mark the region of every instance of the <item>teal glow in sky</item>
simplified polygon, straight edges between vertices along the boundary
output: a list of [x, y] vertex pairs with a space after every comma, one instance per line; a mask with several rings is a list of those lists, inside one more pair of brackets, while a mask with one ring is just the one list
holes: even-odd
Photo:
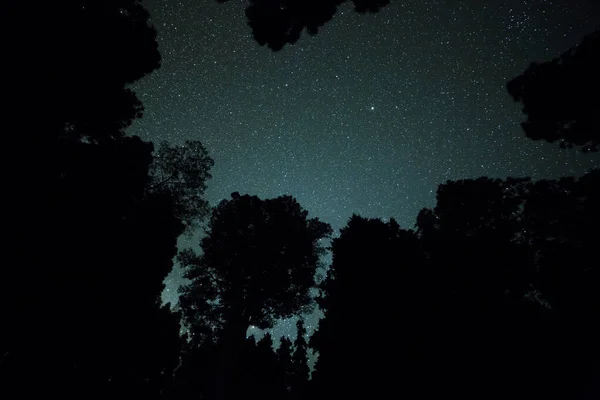
[[[305, 34], [298, 42], [276, 53], [255, 43], [244, 16], [245, 3], [234, 1], [222, 4], [211, 1], [181, 0], [145, 1], [157, 28], [163, 67], [134, 86], [146, 109], [144, 118], [136, 122], [129, 132], [145, 139], [181, 142], [187, 139], [201, 140], [216, 162], [207, 194], [212, 204], [236, 191], [268, 198], [290, 193], [312, 214], [340, 229], [354, 212], [369, 217], [395, 217], [403, 227], [412, 228], [419, 209], [434, 206], [436, 186], [447, 180], [480, 177], [530, 176], [535, 179], [581, 174], [600, 163], [599, 155], [560, 150], [557, 145], [527, 140], [519, 125], [523, 118], [518, 104], [513, 103], [505, 87], [508, 80], [521, 73], [531, 62], [551, 59], [579, 42], [583, 36], [600, 26], [600, 8], [597, 1], [523, 1], [395, 0], [376, 15], [358, 15], [346, 4], [314, 38]], [[176, 271], [170, 276], [165, 298], [173, 302], [180, 278]], [[278, 325], [276, 333], [292, 333], [294, 322]], [[315, 326], [315, 318], [309, 318], [308, 326]]]

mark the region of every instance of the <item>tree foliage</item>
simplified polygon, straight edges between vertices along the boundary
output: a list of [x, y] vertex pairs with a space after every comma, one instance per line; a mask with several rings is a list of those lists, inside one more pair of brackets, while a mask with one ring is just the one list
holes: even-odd
[[[155, 30], [149, 25], [148, 14], [138, 0], [68, 0], [56, 3], [12, 1], [4, 7], [4, 36], [15, 35], [22, 40], [6, 42], [8, 78], [2, 93], [7, 108], [5, 172], [4, 260], [0, 269], [0, 377], [3, 393], [18, 393], [23, 397], [163, 397], [242, 398], [372, 398], [419, 393], [422, 398], [581, 398], [599, 368], [600, 271], [596, 247], [600, 241], [600, 171], [594, 169], [582, 177], [547, 180], [481, 178], [449, 182], [439, 186], [435, 208], [422, 210], [417, 219], [416, 231], [401, 229], [397, 222], [353, 216], [332, 243], [333, 259], [318, 300], [325, 315], [309, 343], [319, 354], [312, 386], [308, 384], [307, 347], [304, 324], [299, 320], [294, 345], [285, 337], [276, 352], [269, 333], [259, 342], [245, 336], [249, 325], [270, 328], [277, 319], [298, 316], [312, 305], [310, 291], [331, 227], [308, 214], [290, 195], [266, 200], [235, 193], [212, 210], [200, 256], [188, 249], [178, 256], [191, 283], [182, 289], [181, 313], [192, 339], [179, 336], [180, 316], [159, 303], [164, 279], [172, 268], [179, 234], [196, 227], [209, 210], [203, 196], [213, 162], [200, 142], [188, 141], [183, 146], [153, 145], [125, 134], [125, 129], [144, 111], [129, 85], [160, 66]], [[597, 96], [584, 100], [580, 94], [598, 87], [598, 35], [595, 31], [576, 48], [550, 63], [535, 64], [508, 85], [512, 95], [524, 104], [529, 120], [523, 125], [528, 135], [593, 151], [598, 143]], [[275, 50], [298, 40], [304, 29], [313, 35], [333, 16], [342, 2], [253, 1], [246, 12], [257, 40]], [[387, 4], [385, 0], [354, 1], [356, 12], [375, 11]]]
[[125, 128], [142, 115], [142, 105], [128, 86], [160, 66], [155, 29], [148, 24], [148, 12], [135, 0], [83, 1], [66, 0], [57, 3], [9, 1], [2, 10], [11, 39], [4, 48], [9, 78], [2, 90], [8, 118], [4, 127], [13, 134], [6, 136], [6, 147], [11, 149], [3, 159], [3, 169], [12, 171], [5, 181], [9, 213], [3, 222], [7, 238], [0, 276], [0, 316], [3, 322], [0, 334], [0, 375], [4, 393], [19, 393], [24, 397], [56, 396], [74, 398], [94, 396], [107, 397], [118, 395], [141, 397], [159, 396], [177, 363], [180, 345], [178, 316], [159, 303], [164, 279], [173, 266], [177, 238], [184, 228], [175, 214], [173, 196], [148, 190], [153, 145], [125, 135]]
[[[385, 334], [393, 325], [404, 331], [413, 321], [410, 316], [411, 304], [419, 304], [424, 294], [419, 291], [419, 283], [415, 278], [420, 265], [418, 242], [414, 232], [401, 229], [397, 222], [393, 219], [388, 222], [353, 215], [332, 244], [333, 261], [323, 286], [320, 303], [325, 315], [310, 341], [311, 347], [319, 353], [313, 376], [312, 395], [322, 398], [350, 396], [372, 398], [382, 396], [389, 391], [388, 383], [392, 373], [402, 373], [405, 369], [398, 362], [399, 352], [394, 349], [405, 337], [404, 333]], [[390, 370], [389, 365], [396, 366]]]
[[229, 200], [223, 200], [213, 211], [208, 224], [207, 234], [201, 241], [202, 255], [197, 256], [188, 251], [179, 258], [181, 265], [186, 268], [185, 277], [192, 282], [182, 288], [180, 303], [185, 320], [195, 341], [215, 340], [222, 348], [215, 386], [215, 398], [220, 399], [233, 397], [231, 379], [238, 363], [246, 332], [250, 325], [265, 328], [271, 327], [276, 319], [287, 318], [304, 311], [311, 305], [310, 289], [315, 285], [314, 276], [324, 250], [320, 242], [330, 234], [331, 227], [315, 218], [307, 218], [308, 212], [302, 209], [298, 202], [290, 196], [283, 196], [273, 199], [262, 200], [255, 196], [240, 195], [236, 191]]
[[524, 73], [510, 81], [507, 85], [508, 90], [515, 101], [522, 103], [527, 120], [521, 124], [527, 136], [534, 140], [545, 140], [551, 143], [558, 141], [562, 147], [578, 147], [585, 151], [597, 151], [600, 143], [600, 124], [597, 115], [600, 110], [600, 101], [596, 94], [600, 88], [600, 29], [585, 37], [581, 43], [553, 60], [541, 63], [532, 63]]
[[[317, 34], [320, 28], [332, 19], [336, 12], [338, 7], [348, 0], [282, 0], [278, 1], [264, 0], [251, 0], [250, 5], [246, 8], [245, 13], [254, 38], [261, 46], [265, 44], [274, 51], [279, 51], [287, 44], [293, 44], [297, 42], [304, 31], [312, 35]], [[388, 4], [390, 0], [352, 0], [356, 13], [377, 12]], [[222, 3], [228, 0], [217, 0]]]
[[594, 381], [600, 354], [597, 338], [600, 334], [595, 322], [600, 308], [598, 292], [600, 281], [594, 247], [600, 240], [598, 232], [600, 172], [594, 169], [582, 177], [547, 180], [481, 178], [448, 182], [439, 186], [435, 208], [422, 210], [417, 221], [417, 233], [399, 230], [393, 224], [354, 216], [333, 242], [333, 264], [322, 290], [321, 303], [326, 313], [311, 340], [311, 345], [319, 354], [309, 396], [316, 398], [344, 397], [351, 394], [369, 397], [390, 394], [409, 397], [417, 391], [425, 398], [448, 396], [470, 399], [507, 397], [543, 399], [568, 397], [582, 399]]
[[293, 352], [290, 377], [291, 378], [290, 383], [291, 385], [290, 390], [299, 396], [303, 397], [305, 395], [309, 377], [308, 354], [308, 345], [306, 339], [306, 331], [303, 320], [299, 319], [296, 324], [297, 334], [294, 344], [294, 352]]
[[183, 288], [181, 303], [188, 321], [194, 321], [198, 314], [197, 310], [205, 310], [220, 316], [216, 321], [226, 321], [235, 315], [243, 326], [243, 334], [249, 325], [266, 328], [271, 326], [276, 319], [289, 317], [304, 310], [311, 302], [309, 291], [314, 285], [315, 270], [320, 264], [319, 256], [325, 251], [320, 242], [330, 234], [330, 227], [316, 218], [307, 218], [308, 213], [291, 196], [284, 196], [273, 199], [262, 200], [255, 196], [234, 194], [230, 200], [223, 200], [214, 210], [209, 222], [208, 235], [201, 240], [202, 256], [192, 257], [188, 251], [180, 259], [181, 264], [187, 268], [186, 277], [193, 282]]
[[184, 145], [174, 146], [162, 141], [153, 157], [153, 162], [150, 167], [150, 177], [149, 190], [153, 193], [161, 193], [170, 196], [174, 204], [175, 215], [185, 223], [188, 232], [198, 228], [200, 223], [209, 213], [208, 203], [204, 198], [204, 193], [207, 187], [206, 183], [212, 177], [209, 172], [214, 164], [213, 159], [209, 157], [208, 152], [200, 141], [186, 141]]
[[280, 370], [281, 378], [284, 382], [285, 387], [288, 392], [292, 391], [293, 379], [293, 368], [295, 364], [295, 360], [292, 359], [293, 352], [292, 351], [292, 344], [291, 340], [284, 336], [280, 340], [280, 344], [276, 351], [278, 363]]
[[[12, 1], [4, 8], [7, 33], [19, 39], [7, 43], [5, 56], [13, 61], [7, 65], [7, 74], [13, 78], [5, 88], [3, 95], [10, 96], [15, 115], [24, 115], [29, 112], [27, 98], [35, 91], [40, 107], [36, 107], [36, 118], [25, 132], [21, 131], [20, 135], [35, 140], [55, 138], [59, 136], [85, 138], [89, 140], [100, 141], [123, 135], [126, 127], [142, 113], [143, 107], [132, 90], [126, 87], [159, 67], [160, 59], [156, 39], [156, 31], [149, 23], [149, 14], [138, 0], [109, 0], [100, 2], [88, 0], [66, 0], [56, 4], [38, 0], [27, 3]], [[41, 124], [45, 126], [43, 130], [33, 128]]]

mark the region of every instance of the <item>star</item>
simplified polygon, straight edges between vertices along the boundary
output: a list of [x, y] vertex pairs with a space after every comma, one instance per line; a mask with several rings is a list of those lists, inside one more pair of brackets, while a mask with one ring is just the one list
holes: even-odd
[[[521, 73], [531, 62], [549, 60], [573, 46], [600, 20], [595, 2], [583, 2], [577, 7], [564, 7], [561, 2], [536, 2], [517, 0], [498, 2], [459, 2], [450, 12], [436, 0], [397, 0], [370, 17], [357, 15], [347, 1], [330, 24], [316, 35], [302, 35], [298, 41], [277, 53], [258, 45], [247, 28], [243, 7], [195, 0], [167, 0], [146, 2], [156, 27], [163, 60], [161, 68], [134, 85], [146, 113], [127, 132], [154, 141], [201, 140], [215, 161], [207, 191], [207, 199], [213, 206], [236, 191], [268, 198], [290, 193], [310, 214], [332, 225], [336, 231], [343, 227], [354, 212], [369, 217], [393, 217], [402, 227], [413, 228], [419, 209], [435, 206], [437, 185], [448, 180], [476, 178], [484, 174], [491, 177], [528, 176], [537, 179], [582, 174], [600, 163], [597, 156], [557, 150], [556, 145], [528, 140], [520, 127], [523, 117], [505, 89], [507, 81]], [[175, 305], [182, 272], [174, 271], [166, 282], [170, 289], [163, 294]], [[274, 331], [289, 335], [295, 324], [284, 321]], [[307, 317], [307, 325], [317, 326], [318, 317]]]

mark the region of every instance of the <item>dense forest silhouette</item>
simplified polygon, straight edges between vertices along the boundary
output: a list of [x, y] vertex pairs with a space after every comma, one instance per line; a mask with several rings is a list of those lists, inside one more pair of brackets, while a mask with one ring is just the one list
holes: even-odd
[[[438, 185], [435, 208], [420, 211], [414, 229], [401, 228], [396, 221], [352, 216], [335, 239], [328, 223], [312, 217], [292, 196], [264, 199], [236, 192], [212, 208], [203, 197], [214, 161], [200, 141], [154, 144], [126, 134], [126, 128], [143, 115], [143, 105], [128, 86], [161, 66], [155, 32], [147, 12], [137, 0], [75, 1], [11, 1], [4, 7], [7, 32], [16, 40], [7, 40], [4, 96], [4, 258], [0, 271], [0, 388], [1, 398], [103, 398], [129, 396], [137, 398], [267, 399], [396, 398], [529, 399], [588, 399], [600, 397], [600, 265], [597, 248], [600, 242], [600, 169], [579, 176], [535, 181], [526, 177], [464, 179]], [[522, 103], [528, 120], [522, 124], [527, 136], [593, 152], [598, 146], [599, 30], [555, 60], [535, 64], [506, 84], [510, 96]], [[304, 29], [313, 34], [334, 15], [342, 1], [253, 1], [246, 11], [256, 41], [275, 50], [296, 42]], [[246, 337], [247, 327], [271, 328], [277, 319], [303, 315], [317, 306], [325, 313], [310, 339], [300, 317], [295, 338]], [[191, 283], [181, 288], [181, 300], [175, 310], [159, 302], [164, 280], [177, 258]], [[200, 254], [176, 247], [178, 236], [204, 228]], [[389, 1], [355, 1], [356, 12], [375, 12]], [[307, 362], [310, 351], [319, 355], [311, 373]], [[328, 250], [334, 258], [330, 267], [321, 261]], [[324, 279], [317, 279], [319, 269], [327, 270]]]

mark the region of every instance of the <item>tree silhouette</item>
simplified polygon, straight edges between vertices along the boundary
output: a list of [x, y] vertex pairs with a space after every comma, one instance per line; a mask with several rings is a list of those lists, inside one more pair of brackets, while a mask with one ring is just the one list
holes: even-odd
[[69, 0], [54, 4], [46, 2], [11, 2], [2, 9], [9, 30], [18, 40], [8, 42], [4, 54], [13, 60], [7, 67], [10, 78], [1, 93], [8, 105], [6, 128], [13, 133], [5, 142], [13, 150], [3, 158], [3, 166], [13, 171], [5, 181], [10, 213], [3, 226], [8, 234], [0, 278], [0, 316], [4, 324], [0, 337], [2, 391], [27, 397], [56, 396], [71, 398], [89, 397], [91, 389], [95, 396], [129, 395], [143, 397], [158, 397], [176, 366], [180, 345], [178, 316], [160, 305], [160, 293], [176, 252], [176, 240], [185, 227], [175, 213], [176, 199], [170, 191], [149, 191], [153, 146], [135, 137], [125, 137], [125, 128], [143, 112], [141, 103], [127, 86], [160, 66], [155, 31], [148, 23], [148, 14], [139, 1], [115, 0], [98, 2]]
[[522, 103], [527, 120], [521, 124], [527, 136], [534, 140], [542, 139], [552, 143], [560, 140], [561, 147], [579, 147], [584, 151], [598, 151], [597, 147], [600, 142], [600, 124], [596, 115], [600, 109], [600, 99], [595, 95], [600, 89], [600, 29], [583, 38], [581, 43], [553, 60], [541, 63], [532, 63], [524, 73], [510, 81], [507, 85], [508, 90], [514, 100]]
[[[305, 310], [312, 303], [309, 291], [314, 285], [315, 270], [320, 264], [319, 256], [325, 251], [319, 242], [330, 234], [332, 228], [315, 218], [307, 219], [307, 213], [291, 196], [282, 196], [274, 199], [262, 200], [255, 196], [241, 195], [235, 192], [230, 200], [223, 200], [214, 210], [210, 219], [207, 236], [201, 240], [202, 256], [195, 256], [190, 252], [184, 252], [180, 258], [181, 265], [187, 269], [185, 276], [193, 282], [183, 287], [180, 303], [193, 339], [202, 340], [215, 336], [223, 345], [223, 354], [218, 385], [223, 390], [235, 364], [235, 356], [244, 340], [249, 325], [268, 329], [276, 319], [290, 317]], [[221, 393], [216, 396], [221, 398], [227, 394]]]
[[[516, 390], [522, 398], [581, 398], [584, 386], [591, 381], [595, 363], [600, 359], [595, 338], [600, 334], [592, 324], [598, 309], [597, 289], [599, 283], [597, 269], [589, 264], [592, 241], [597, 242], [599, 238], [591, 226], [598, 223], [598, 171], [592, 171], [580, 179], [564, 178], [557, 180], [532, 182], [528, 179], [510, 179], [502, 180], [483, 178], [472, 180], [449, 182], [439, 187], [435, 209], [421, 211], [417, 222], [420, 241], [425, 251], [437, 312], [430, 315], [433, 325], [427, 330], [430, 364], [437, 366], [428, 371], [447, 393], [468, 398], [478, 398], [492, 386], [496, 398], [513, 397]], [[442, 393], [428, 392], [431, 397]]]
[[172, 146], [165, 142], [160, 143], [158, 150], [155, 152], [150, 169], [151, 180], [149, 184], [149, 191], [156, 193], [162, 193], [171, 196], [175, 207], [175, 215], [186, 224], [186, 230], [190, 232], [199, 227], [199, 222], [203, 220], [209, 212], [208, 202], [203, 197], [207, 181], [212, 177], [209, 172], [215, 163], [209, 156], [207, 151], [200, 141], [186, 141], [184, 145]]
[[[8, 67], [12, 79], [5, 88], [3, 95], [11, 98], [16, 116], [29, 112], [27, 100], [31, 90], [38, 94], [37, 101], [45, 106], [36, 108], [36, 119], [30, 122], [26, 131], [19, 130], [21, 137], [54, 139], [59, 136], [86, 138], [96, 141], [123, 135], [123, 129], [139, 116], [143, 108], [133, 92], [125, 87], [161, 66], [156, 39], [156, 31], [148, 23], [148, 13], [138, 0], [82, 1], [66, 0], [56, 4], [36, 0], [26, 3], [12, 1], [4, 10], [8, 30], [19, 39], [6, 44], [5, 55], [14, 61]], [[47, 128], [40, 131], [33, 129], [40, 124]]]
[[306, 331], [303, 320], [299, 319], [296, 324], [297, 330], [297, 335], [294, 344], [294, 351], [292, 361], [291, 388], [295, 395], [301, 398], [305, 396], [309, 377], [308, 354], [307, 355], [308, 345], [305, 337], [306, 335]]
[[546, 356], [549, 360], [546, 375], [554, 384], [549, 386], [548, 390], [563, 395], [577, 396], [594, 377], [600, 357], [600, 348], [597, 341], [600, 331], [594, 321], [600, 310], [600, 298], [598, 291], [600, 276], [595, 248], [600, 239], [597, 227], [600, 217], [598, 206], [600, 198], [600, 170], [594, 170], [579, 178], [562, 178], [554, 181], [544, 180], [535, 183], [524, 209], [527, 223], [527, 235], [530, 245], [536, 249], [536, 266], [538, 271], [536, 283], [540, 296], [548, 305], [554, 317], [548, 341], [554, 344], [552, 353]]
[[[430, 378], [439, 382], [439, 388], [456, 396], [475, 398], [490, 387], [497, 388], [494, 395], [500, 397], [510, 395], [523, 379], [525, 371], [517, 361], [526, 353], [528, 347], [535, 354], [532, 344], [533, 332], [539, 332], [540, 305], [527, 300], [531, 292], [534, 255], [527, 245], [520, 240], [523, 204], [528, 193], [529, 179], [491, 179], [483, 177], [472, 180], [450, 181], [438, 187], [436, 207], [432, 210], [422, 210], [417, 220], [418, 235], [427, 260], [428, 280], [432, 305], [424, 336], [427, 362], [434, 367], [424, 369]], [[430, 389], [428, 396], [442, 396], [442, 390]], [[522, 392], [527, 393], [527, 387], [523, 383]]]
[[489, 398], [581, 398], [594, 381], [600, 354], [596, 338], [600, 335], [594, 320], [600, 310], [597, 289], [600, 282], [593, 249], [600, 238], [596, 227], [600, 219], [598, 208], [600, 173], [595, 169], [579, 179], [571, 178], [533, 182], [528, 178], [489, 179], [484, 177], [472, 180], [450, 181], [438, 187], [436, 208], [423, 210], [417, 219], [417, 233], [401, 230], [393, 220], [389, 223], [353, 216], [332, 244], [333, 260], [319, 300], [325, 315], [309, 343], [318, 353], [310, 395], [316, 398], [347, 397], [377, 397], [385, 393], [403, 397], [435, 398], [449, 395], [466, 399]]
[[[417, 366], [408, 361], [409, 350], [416, 351], [416, 335], [411, 335], [408, 328], [416, 325], [412, 305], [423, 303], [427, 292], [420, 289], [418, 276], [421, 257], [417, 238], [413, 232], [401, 229], [394, 219], [387, 222], [353, 215], [332, 244], [333, 261], [322, 289], [323, 293], [319, 303], [325, 314], [310, 341], [311, 347], [319, 353], [313, 374], [311, 395], [319, 398], [344, 397], [348, 396], [374, 398], [398, 394], [398, 385], [405, 384], [398, 380]], [[401, 327], [392, 334], [385, 334], [392, 326]], [[401, 346], [405, 346], [407, 350], [402, 353]]]
[[[456, 301], [465, 301], [469, 304], [487, 309], [496, 301], [501, 301], [507, 292], [518, 297], [528, 290], [528, 272], [522, 262], [528, 253], [525, 243], [519, 244], [513, 240], [518, 234], [521, 225], [521, 212], [527, 190], [528, 179], [518, 179], [510, 178], [505, 181], [483, 177], [475, 180], [450, 181], [439, 186], [437, 194], [437, 202], [435, 210], [422, 210], [417, 220], [418, 231], [432, 267], [443, 266], [439, 272], [440, 282], [448, 289], [438, 288]], [[476, 304], [472, 303], [472, 296], [477, 296], [480, 301]], [[510, 266], [515, 267], [514, 271], [508, 270]], [[486, 268], [479, 267], [484, 263]]]
[[[266, 333], [262, 339], [257, 343], [256, 350], [256, 356], [249, 360], [252, 364], [251, 368], [255, 368], [254, 380], [256, 387], [254, 394], [249, 396], [255, 398], [262, 398], [272, 400], [278, 400], [285, 398], [287, 390], [281, 371], [280, 365], [278, 363], [278, 358], [273, 348], [274, 344], [270, 333]], [[239, 396], [246, 396], [247, 392], [242, 392]]]
[[284, 336], [280, 340], [280, 345], [276, 351], [280, 373], [285, 384], [285, 386], [288, 392], [292, 390], [293, 378], [292, 376], [293, 372], [292, 347], [292, 343], [291, 340]]
[[[317, 34], [320, 28], [330, 21], [337, 11], [338, 7], [348, 0], [251, 0], [250, 5], [246, 8], [245, 13], [248, 19], [248, 25], [252, 28], [252, 32], [255, 39], [261, 46], [265, 44], [274, 51], [279, 51], [287, 44], [292, 44], [296, 43], [305, 29], [311, 36]], [[388, 4], [390, 0], [352, 0], [355, 11], [361, 13], [376, 12]], [[228, 0], [217, 0], [222, 3]]]
[[284, 378], [278, 362], [278, 357], [273, 348], [273, 343], [272, 336], [268, 332], [257, 344], [253, 338], [246, 340], [234, 373], [233, 383], [230, 389], [230, 393], [231, 398], [243, 398], [241, 397], [271, 399], [273, 400], [285, 398], [286, 394], [286, 390]]
[[[30, 234], [16, 238], [14, 252], [19, 255], [17, 268], [3, 268], [1, 313], [9, 323], [3, 333], [12, 359], [5, 365], [12, 377], [11, 384], [20, 385], [33, 374], [38, 380], [51, 383], [63, 393], [67, 387], [74, 393], [91, 384], [106, 395], [114, 391], [125, 391], [124, 387], [149, 387], [169, 375], [176, 362], [179, 344], [177, 319], [166, 309], [160, 307], [160, 294], [163, 289], [163, 281], [171, 269], [178, 235], [183, 231], [183, 225], [174, 215], [170, 197], [145, 192], [152, 147], [135, 138], [125, 138], [101, 145], [78, 143], [71, 149], [64, 145], [63, 176], [34, 212], [40, 224], [35, 234], [45, 239], [37, 243], [35, 252], [28, 251]], [[12, 286], [14, 281], [28, 281], [28, 292]], [[45, 385], [27, 387], [26, 390], [41, 390]], [[34, 365], [42, 370], [35, 372], [31, 370]]]
[[[214, 343], [207, 341], [198, 346], [190, 341], [186, 340], [182, 350], [180, 362], [174, 373], [173, 383], [166, 395], [167, 399], [175, 399], [187, 397], [199, 397], [209, 399], [214, 397], [215, 364], [217, 365], [219, 357], [219, 349]], [[248, 348], [255, 348], [256, 344], [254, 337], [252, 335], [247, 341], [244, 347], [244, 354], [249, 352]]]

